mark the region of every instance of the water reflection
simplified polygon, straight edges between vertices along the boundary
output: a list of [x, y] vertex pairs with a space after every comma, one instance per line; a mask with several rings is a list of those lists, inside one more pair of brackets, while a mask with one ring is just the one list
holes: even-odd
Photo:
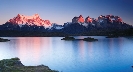
[[[34, 65], [40, 64], [40, 59], [43, 57], [48, 57], [46, 56], [50, 54], [50, 50], [51, 48], [49, 44], [50, 44], [50, 40], [47, 38], [43, 39], [45, 38], [32, 37], [34, 38], [21, 38], [14, 40], [15, 44], [14, 42], [14, 47], [15, 47], [17, 51], [15, 51], [19, 53], [17, 55], [25, 64], [30, 65], [31, 65], [33, 61]], [[32, 60], [32, 61], [29, 60], [33, 59]]]
[[[133, 63], [133, 58], [131, 57], [133, 54], [132, 49], [133, 51], [132, 44], [133, 41], [123, 38], [112, 38], [108, 39], [104, 37], [95, 37], [99, 39], [99, 41], [95, 42], [77, 41], [67, 41], [61, 40], [60, 41], [61, 37], [15, 37], [10, 37], [11, 41], [9, 42], [4, 43], [0, 43], [0, 59], [6, 58], [19, 57], [24, 65], [37, 65], [41, 64], [48, 65], [50, 68], [65, 72], [86, 72], [90, 71], [95, 72], [118, 72], [122, 71], [127, 72], [131, 72], [131, 70], [130, 68], [126, 69], [130, 63]], [[77, 37], [80, 38], [85, 38], [83, 37]]]
[[117, 51], [118, 54], [119, 52], [120, 54], [122, 46], [123, 42], [122, 44], [122, 38], [121, 37], [117, 39], [115, 38], [110, 38], [108, 42], [109, 42], [109, 47], [108, 45], [110, 54], [117, 53], [115, 52], [113, 51]]
[[86, 42], [86, 46], [88, 46], [88, 53], [90, 58], [91, 58], [94, 56], [92, 55], [93, 51], [93, 43], [92, 42], [88, 42], [88, 45]]
[[83, 59], [84, 61], [85, 55], [85, 51], [84, 42], [83, 41], [79, 41], [79, 52], [82, 60]]
[[118, 39], [119, 42], [118, 43], [120, 52], [122, 49], [123, 40], [122, 37]]
[[32, 61], [36, 64], [37, 62], [37, 65], [40, 59], [40, 52], [41, 48], [40, 50], [41, 46], [41, 41], [40, 43], [41, 39], [42, 38], [21, 38], [16, 40], [18, 44], [17, 43], [18, 47], [17, 45], [18, 55], [23, 62], [29, 61], [27, 62], [30, 63], [31, 63], [30, 59], [32, 58], [33, 60]]
[[113, 38], [109, 39], [109, 47], [108, 45], [109, 49], [110, 54], [112, 54], [113, 48], [113, 39], [111, 39]]

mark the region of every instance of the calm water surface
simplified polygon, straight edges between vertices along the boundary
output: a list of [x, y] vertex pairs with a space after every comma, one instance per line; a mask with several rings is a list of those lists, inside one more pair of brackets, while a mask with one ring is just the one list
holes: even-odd
[[[43, 64], [48, 66], [52, 69], [65, 72], [133, 72], [133, 68], [130, 67], [133, 65], [133, 38], [126, 38], [122, 37], [118, 38], [112, 38], [108, 39], [103, 36], [91, 36], [100, 40], [96, 42], [76, 41], [65, 41], [60, 39], [63, 37], [4, 37], [2, 38], [7, 38], [11, 40], [12, 41], [6, 42], [0, 42], [0, 60], [5, 59], [7, 59], [15, 57], [19, 57], [24, 65], [28, 66], [31, 65], [38, 65]], [[74, 37], [77, 38], [85, 38], [82, 36], [80, 37]]]

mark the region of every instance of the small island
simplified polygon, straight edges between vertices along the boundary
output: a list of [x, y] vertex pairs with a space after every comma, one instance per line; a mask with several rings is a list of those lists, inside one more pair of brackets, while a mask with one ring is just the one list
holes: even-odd
[[0, 38], [0, 42], [6, 42], [11, 40]]
[[60, 40], [80, 40], [92, 42], [93, 41], [98, 41], [98, 39], [96, 39], [89, 37], [82, 39], [76, 39], [73, 37], [66, 37]]
[[92, 37], [89, 37], [85, 38], [82, 40], [87, 41], [98, 41], [98, 39], [90, 38]]
[[52, 70], [47, 66], [43, 65], [33, 66], [25, 66], [21, 63], [20, 59], [16, 57], [17, 58], [5, 59], [1, 60], [0, 63], [0, 72], [58, 72], [60, 71]]

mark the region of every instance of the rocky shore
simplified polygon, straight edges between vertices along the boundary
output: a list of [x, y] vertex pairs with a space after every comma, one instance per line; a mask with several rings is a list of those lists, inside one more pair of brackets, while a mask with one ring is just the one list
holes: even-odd
[[0, 72], [58, 72], [60, 71], [52, 70], [47, 66], [43, 65], [33, 66], [24, 66], [21, 62], [19, 58], [13, 58], [9, 59], [4, 59], [0, 61]]

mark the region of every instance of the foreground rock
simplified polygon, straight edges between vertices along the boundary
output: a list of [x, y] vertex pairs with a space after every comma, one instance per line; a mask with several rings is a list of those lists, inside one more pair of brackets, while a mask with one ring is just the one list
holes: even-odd
[[0, 72], [57, 72], [59, 71], [52, 70], [47, 66], [42, 65], [34, 66], [24, 66], [21, 62], [19, 58], [12, 58], [10, 59], [4, 59], [0, 61]]
[[0, 42], [6, 42], [11, 40], [0, 38]]

